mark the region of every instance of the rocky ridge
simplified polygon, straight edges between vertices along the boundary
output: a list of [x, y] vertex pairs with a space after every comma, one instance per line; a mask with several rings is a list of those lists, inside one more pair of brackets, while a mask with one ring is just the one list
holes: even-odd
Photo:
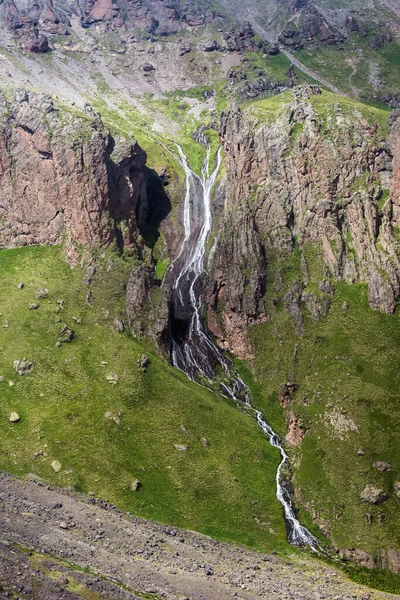
[[[322, 94], [319, 88], [305, 87], [294, 90], [291, 99], [273, 121], [263, 116], [262, 107], [243, 111], [236, 107], [222, 116], [221, 135], [227, 162], [227, 201], [210, 277], [207, 299], [210, 327], [237, 355], [246, 356], [245, 332], [248, 324], [265, 319], [262, 300], [265, 283], [265, 255], [270, 251], [279, 254], [310, 244], [320, 249], [326, 269], [326, 279], [320, 282], [318, 293], [302, 292], [307, 284], [307, 265], [303, 256], [303, 273], [284, 299], [286, 308], [293, 318], [300, 336], [302, 332], [301, 303], [306, 306], [313, 319], [318, 320], [329, 310], [329, 297], [335, 292], [329, 280], [342, 279], [350, 283], [367, 282], [370, 307], [389, 313], [395, 310], [400, 291], [400, 265], [397, 253], [397, 241], [399, 190], [399, 120], [394, 116], [391, 120], [390, 134], [386, 137], [356, 107], [344, 108], [338, 103], [331, 103], [318, 115], [318, 103], [312, 102]], [[278, 297], [280, 288], [279, 281], [268, 284], [275, 285]]]

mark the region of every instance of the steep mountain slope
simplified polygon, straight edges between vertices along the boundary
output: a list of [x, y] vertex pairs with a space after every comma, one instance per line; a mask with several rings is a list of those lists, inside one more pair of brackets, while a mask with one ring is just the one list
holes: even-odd
[[[195, 173], [199, 173], [209, 144], [212, 166], [221, 144], [224, 158], [213, 192], [213, 232], [207, 243], [207, 279], [204, 294], [204, 319], [221, 347], [231, 352], [257, 406], [283, 438], [293, 466], [283, 477], [293, 488], [302, 521], [347, 559], [400, 572], [398, 505], [399, 482], [397, 349], [400, 335], [397, 308], [400, 289], [399, 236], [400, 118], [388, 108], [397, 105], [398, 18], [386, 3], [346, 6], [340, 2], [182, 3], [168, 1], [32, 3], [5, 1], [0, 6], [1, 135], [0, 140], [0, 236], [2, 269], [0, 364], [4, 397], [1, 412], [6, 433], [0, 443], [0, 468], [22, 475], [33, 471], [50, 481], [102, 496], [132, 512], [267, 550], [288, 550], [281, 508], [275, 496], [275, 475], [279, 458], [255, 424], [230, 401], [190, 382], [170, 366], [171, 294], [167, 269], [177, 256], [184, 234], [183, 207], [188, 181], [176, 155], [178, 142]], [[291, 64], [292, 54], [341, 93], [339, 97], [321, 90], [309, 76]], [[381, 102], [378, 109], [346, 98], [344, 94]], [[19, 422], [7, 422], [11, 412], [18, 412]]]
[[[227, 175], [227, 201], [211, 267], [207, 300], [209, 326], [228, 350], [250, 360], [265, 395], [260, 404], [272, 419], [279, 399], [286, 414], [286, 442], [293, 450], [298, 496], [338, 548], [356, 545], [365, 564], [388, 564], [398, 570], [397, 475], [397, 371], [393, 369], [399, 337], [398, 314], [391, 318], [373, 310], [392, 314], [398, 302], [397, 173], [398, 123], [393, 118], [391, 132], [387, 138], [386, 114], [308, 87], [268, 100], [260, 101], [223, 114], [221, 133], [226, 155]], [[370, 483], [387, 492], [385, 503], [362, 500], [362, 491]], [[378, 551], [388, 543], [394, 547], [388, 560], [386, 550]], [[276, 414], [276, 424], [285, 435], [285, 428]]]

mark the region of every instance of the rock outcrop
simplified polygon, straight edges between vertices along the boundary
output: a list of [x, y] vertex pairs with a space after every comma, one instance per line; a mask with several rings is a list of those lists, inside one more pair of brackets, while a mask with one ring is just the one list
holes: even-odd
[[57, 107], [49, 97], [34, 93], [18, 92], [12, 104], [0, 95], [0, 246], [13, 247], [36, 244], [56, 245], [66, 238], [72, 260], [74, 246], [80, 245], [91, 248], [106, 245], [116, 240], [121, 244], [140, 244], [136, 215], [147, 205], [144, 165], [147, 156], [134, 141], [120, 149], [91, 107], [86, 107], [86, 115], [79, 115]]
[[[242, 111], [236, 107], [222, 116], [221, 136], [226, 158], [227, 174], [227, 195], [225, 209], [210, 277], [208, 299], [210, 328], [238, 355], [243, 355], [244, 337], [239, 345], [236, 332], [245, 330], [249, 323], [265, 319], [262, 299], [265, 286], [274, 282], [265, 282], [265, 255], [287, 253], [310, 244], [319, 249], [328, 279], [342, 279], [350, 283], [367, 282], [370, 307], [389, 313], [395, 310], [400, 291], [400, 267], [396, 234], [400, 225], [400, 121], [395, 115], [392, 119], [390, 134], [387, 138], [359, 107], [333, 102], [320, 96], [319, 88], [307, 86], [292, 91], [292, 100], [282, 106], [273, 117], [264, 112], [262, 107]], [[307, 284], [303, 277], [282, 300], [294, 320], [299, 337], [302, 333], [302, 305], [306, 307], [315, 321], [327, 314], [334, 289], [326, 278], [320, 281], [318, 293], [303, 291]]]

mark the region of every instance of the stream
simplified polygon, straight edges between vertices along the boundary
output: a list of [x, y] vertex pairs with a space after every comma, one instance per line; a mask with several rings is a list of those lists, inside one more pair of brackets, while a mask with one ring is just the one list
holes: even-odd
[[220, 148], [217, 154], [215, 164], [210, 172], [210, 148], [208, 148], [200, 176], [196, 175], [190, 167], [181, 147], [177, 145], [178, 154], [172, 154], [186, 173], [186, 191], [183, 214], [184, 230], [184, 238], [177, 255], [170, 267], [169, 276], [172, 287], [172, 340], [171, 359], [174, 366], [182, 371], [192, 380], [212, 389], [211, 380], [217, 380], [222, 394], [232, 399], [239, 408], [255, 419], [258, 425], [267, 437], [270, 444], [280, 452], [281, 460], [276, 473], [277, 498], [282, 505], [289, 543], [298, 546], [307, 546], [316, 553], [321, 553], [321, 548], [319, 542], [308, 529], [301, 525], [296, 516], [289, 486], [280, 480], [282, 469], [288, 462], [288, 458], [277, 435], [266, 421], [262, 413], [252, 407], [249, 390], [237, 372], [232, 362], [215, 344], [203, 322], [201, 315], [207, 245], [212, 226], [211, 195], [222, 161]]

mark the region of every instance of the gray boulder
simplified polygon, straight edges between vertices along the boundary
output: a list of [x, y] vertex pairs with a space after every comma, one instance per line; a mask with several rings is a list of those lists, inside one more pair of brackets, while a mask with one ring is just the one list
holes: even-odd
[[378, 505], [384, 502], [388, 499], [388, 493], [382, 489], [378, 488], [372, 484], [367, 484], [364, 488], [360, 495], [360, 498], [363, 503], [370, 504]]

